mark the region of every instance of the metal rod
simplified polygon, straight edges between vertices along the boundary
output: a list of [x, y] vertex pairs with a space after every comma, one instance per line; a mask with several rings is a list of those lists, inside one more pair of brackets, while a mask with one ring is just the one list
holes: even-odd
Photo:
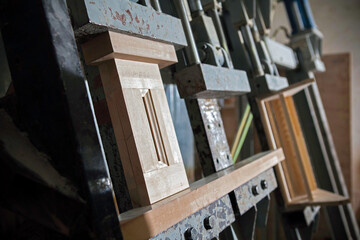
[[254, 40], [249, 25], [246, 25], [241, 27], [241, 32], [243, 36], [244, 40], [249, 52], [249, 56], [251, 60], [253, 66], [253, 70], [254, 76], [260, 76], [264, 75], [264, 71], [263, 71], [261, 63], [259, 58]]
[[221, 48], [222, 46], [229, 55], [229, 52], [225, 36], [221, 23], [219, 15], [216, 9], [217, 8], [213, 8], [209, 10], [209, 14], [211, 18], [212, 18], [215, 26], [216, 31], [220, 41], [221, 46]]
[[181, 18], [182, 23], [187, 41], [188, 42], [188, 46], [186, 47], [187, 51], [187, 56], [189, 63], [189, 65], [201, 63], [194, 38], [189, 21], [188, 15], [187, 15], [183, 1], [184, 0], [175, 0], [175, 6], [180, 18]]
[[154, 9], [159, 12], [162, 12], [159, 2], [159, 0], [151, 0], [151, 4]]
[[297, 3], [298, 2], [293, 2], [293, 4], [291, 5], [293, 12], [295, 16], [295, 23], [298, 30], [299, 31], [303, 30], [304, 28], [304, 26], [301, 16]]

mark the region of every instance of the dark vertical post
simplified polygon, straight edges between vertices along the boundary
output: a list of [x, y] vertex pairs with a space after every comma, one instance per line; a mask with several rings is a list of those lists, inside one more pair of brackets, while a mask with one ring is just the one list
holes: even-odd
[[99, 239], [122, 239], [112, 185], [97, 126], [87, 83], [83, 73], [65, 0], [54, 1], [50, 0], [22, 1], [9, 1], [6, 11], [8, 17], [7, 22], [2, 32], [12, 78], [19, 105], [19, 109], [25, 122], [25, 126], [30, 138], [39, 149], [50, 156], [56, 169], [63, 175], [69, 178], [81, 189], [80, 193], [87, 203], [88, 211], [88, 222], [91, 232]]

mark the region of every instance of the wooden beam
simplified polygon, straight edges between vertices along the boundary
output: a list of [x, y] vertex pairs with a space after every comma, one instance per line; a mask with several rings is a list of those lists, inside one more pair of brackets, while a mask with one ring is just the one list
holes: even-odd
[[86, 64], [93, 64], [95, 65], [100, 62], [115, 58], [120, 59], [150, 63], [156, 63], [161, 68], [171, 65], [177, 62], [177, 56], [173, 45], [155, 41], [127, 35], [114, 32], [108, 31], [83, 44], [82, 48]]
[[[124, 239], [148, 239], [160, 233], [185, 218], [210, 204], [258, 175], [266, 170], [271, 168], [278, 164], [284, 159], [283, 149], [279, 149], [258, 154], [229, 168], [223, 170], [213, 174], [190, 185], [190, 190], [186, 190], [151, 206], [143, 208], [134, 209], [120, 215], [120, 219], [121, 227]], [[141, 225], [141, 231], [138, 230]]]

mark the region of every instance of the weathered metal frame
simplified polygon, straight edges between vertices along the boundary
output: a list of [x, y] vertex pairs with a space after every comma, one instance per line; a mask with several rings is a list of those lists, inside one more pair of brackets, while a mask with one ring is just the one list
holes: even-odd
[[151, 39], [156, 39], [167, 43], [171, 43], [179, 48], [187, 45], [181, 22], [179, 19], [155, 10], [150, 6], [146, 6], [127, 0], [123, 0], [119, 1], [115, 0], [83, 0], [77, 1], [67, 0], [74, 26], [76, 39], [85, 39], [92, 35], [101, 33], [110, 30], [116, 31]]

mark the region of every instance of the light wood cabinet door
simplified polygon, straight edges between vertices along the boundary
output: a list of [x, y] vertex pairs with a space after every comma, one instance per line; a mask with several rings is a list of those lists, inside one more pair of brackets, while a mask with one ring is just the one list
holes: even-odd
[[83, 51], [87, 63], [98, 65], [108, 107], [129, 191], [134, 207], [149, 205], [185, 189], [189, 186], [179, 147], [170, 113], [161, 77], [159, 68], [176, 62], [175, 48], [171, 45], [112, 32], [108, 32], [84, 44]]

